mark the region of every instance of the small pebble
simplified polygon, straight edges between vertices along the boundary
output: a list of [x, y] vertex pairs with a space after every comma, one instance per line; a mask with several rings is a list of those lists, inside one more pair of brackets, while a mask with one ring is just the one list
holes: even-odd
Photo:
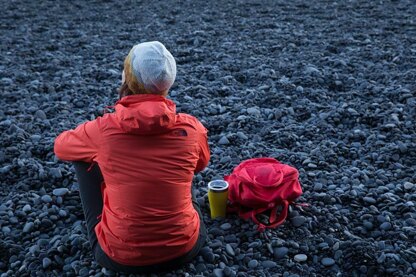
[[225, 223], [221, 225], [220, 228], [225, 231], [229, 230], [230, 228], [231, 230], [232, 225], [229, 223]]
[[298, 254], [294, 256], [294, 260], [298, 262], [303, 262], [307, 260], [307, 255], [303, 254]]
[[321, 262], [324, 266], [331, 266], [335, 264], [335, 260], [331, 258], [326, 257], [322, 259]]
[[262, 262], [262, 266], [265, 268], [271, 268], [276, 267], [277, 263], [276, 265], [276, 262], [268, 260]]
[[23, 212], [30, 212], [32, 208], [31, 207], [29, 204], [26, 204], [22, 209]]
[[232, 255], [230, 256], [235, 256], [235, 254], [234, 250], [230, 244], [226, 244], [226, 247], [225, 247], [227, 254]]
[[386, 231], [390, 230], [392, 227], [391, 223], [389, 222], [385, 222], [380, 225], [380, 229]]
[[24, 225], [23, 229], [23, 233], [29, 233], [32, 229], [34, 227], [34, 223], [32, 222], [28, 222]]
[[68, 193], [70, 191], [66, 188], [58, 188], [53, 190], [53, 195], [58, 196], [62, 196]]
[[51, 196], [50, 196], [46, 194], [47, 195], [43, 195], [41, 198], [41, 199], [44, 203], [48, 203], [52, 202], [52, 200]]
[[52, 261], [47, 257], [45, 257], [44, 259], [43, 257], [42, 264], [43, 268], [45, 269], [49, 267], [51, 265]]
[[278, 247], [280, 248], [275, 248], [274, 251], [274, 255], [275, 259], [279, 259], [283, 258], [288, 254], [289, 250], [288, 248], [284, 247]]
[[292, 226], [293, 225], [295, 227], [299, 227], [305, 223], [306, 219], [304, 216], [297, 216], [291, 219]]
[[252, 269], [256, 268], [258, 265], [258, 261], [255, 259], [251, 260], [250, 260], [248, 264], [248, 267]]

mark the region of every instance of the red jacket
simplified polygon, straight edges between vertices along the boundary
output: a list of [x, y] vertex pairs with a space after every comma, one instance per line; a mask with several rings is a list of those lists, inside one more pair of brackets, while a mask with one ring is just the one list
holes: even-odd
[[198, 214], [193, 207], [191, 199], [191, 186], [194, 173], [202, 170], [207, 166], [210, 156], [207, 140], [207, 130], [196, 118], [182, 113], [176, 114], [175, 104], [165, 97], [156, 95], [131, 95], [123, 98], [115, 104], [115, 112], [80, 125], [76, 129], [63, 132], [56, 138], [54, 150], [57, 157], [62, 160], [73, 161], [98, 162], [104, 178], [103, 189], [103, 208], [101, 220], [95, 228], [99, 243], [103, 250], [115, 261], [127, 265], [149, 265], [167, 261], [180, 256], [191, 250], [198, 238], [200, 221]]

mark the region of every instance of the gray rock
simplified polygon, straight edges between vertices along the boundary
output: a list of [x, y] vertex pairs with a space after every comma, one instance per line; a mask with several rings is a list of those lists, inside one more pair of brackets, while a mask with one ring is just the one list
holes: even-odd
[[227, 137], [223, 136], [222, 136], [218, 142], [218, 143], [222, 145], [226, 145], [230, 143]]
[[331, 266], [335, 264], [335, 260], [331, 258], [326, 257], [322, 259], [321, 262], [324, 266]]
[[271, 268], [276, 267], [277, 263], [276, 265], [276, 262], [269, 260], [264, 261], [262, 262], [262, 266], [265, 268]]
[[220, 161], [219, 163], [221, 164], [225, 164], [231, 162], [231, 157], [229, 156], [223, 156]]
[[258, 261], [255, 259], [251, 260], [250, 260], [248, 264], [248, 267], [252, 269], [256, 268], [258, 265]]
[[243, 132], [239, 131], [236, 133], [239, 138], [243, 140], [248, 140], [248, 138]]
[[381, 224], [380, 227], [381, 230], [387, 231], [391, 229], [392, 229], [392, 224], [389, 222], [385, 222]]
[[377, 201], [372, 197], [364, 197], [363, 200], [367, 203], [371, 204], [375, 204]]
[[30, 212], [32, 209], [30, 205], [28, 204], [26, 204], [22, 209], [23, 212]]
[[289, 250], [287, 247], [278, 247], [280, 248], [275, 248], [274, 251], [274, 255], [275, 259], [279, 259], [283, 258], [288, 254]]
[[53, 195], [58, 196], [62, 196], [68, 193], [70, 191], [66, 188], [58, 188], [53, 190]]
[[28, 222], [24, 225], [23, 229], [23, 233], [29, 233], [32, 229], [34, 227], [34, 223], [32, 222]]
[[34, 117], [35, 115], [35, 117], [40, 119], [43, 120], [47, 119], [47, 117], [44, 111], [42, 110], [37, 110], [35, 113]]
[[316, 183], [314, 186], [314, 190], [317, 191], [321, 191], [323, 187], [323, 184], [321, 183]]
[[58, 179], [61, 178], [62, 178], [62, 174], [60, 169], [58, 168], [51, 168], [50, 171], [51, 176]]
[[216, 270], [215, 268], [213, 272], [215, 276], [216, 277], [222, 277], [224, 276], [223, 271], [224, 270], [220, 268], [216, 268]]
[[384, 263], [385, 259], [386, 261], [386, 256], [384, 252], [377, 258], [377, 263], [381, 264]]
[[215, 258], [214, 254], [213, 254], [211, 249], [208, 247], [204, 247], [202, 248], [200, 253], [204, 260], [209, 263], [213, 263], [215, 259]]
[[235, 253], [233, 248], [230, 244], [226, 244], [225, 250], [226, 248], [226, 253], [230, 255], [231, 256], [235, 256]]
[[45, 269], [49, 267], [51, 265], [52, 261], [47, 257], [45, 257], [44, 259], [43, 257], [42, 264], [43, 268]]
[[231, 224], [227, 222], [227, 223], [222, 224], [220, 227], [222, 230], [226, 231], [232, 228], [232, 225]]
[[304, 88], [301, 86], [297, 86], [296, 88], [296, 92], [301, 93], [305, 92], [304, 91]]
[[249, 107], [251, 108], [247, 108], [247, 112], [249, 115], [260, 116], [261, 114], [260, 110], [258, 108], [254, 107]]
[[43, 195], [41, 198], [41, 200], [45, 203], [51, 203], [52, 201], [52, 200], [51, 196], [50, 196], [46, 194], [47, 195]]
[[294, 256], [294, 260], [298, 262], [303, 262], [307, 260], [307, 255], [303, 254], [298, 254]]
[[3, 226], [1, 229], [4, 234], [8, 234], [12, 232], [11, 231], [10, 227], [6, 226]]
[[305, 223], [306, 219], [304, 216], [297, 216], [291, 219], [292, 226], [293, 225], [295, 227], [299, 227]]
[[404, 185], [404, 189], [407, 190], [412, 190], [414, 188], [414, 184], [409, 182], [405, 182]]

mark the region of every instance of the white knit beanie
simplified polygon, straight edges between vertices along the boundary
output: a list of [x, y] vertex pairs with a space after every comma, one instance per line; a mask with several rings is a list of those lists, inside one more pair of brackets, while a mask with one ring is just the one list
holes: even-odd
[[158, 94], [169, 90], [176, 78], [176, 63], [171, 53], [167, 50], [163, 44], [157, 41], [150, 42], [146, 42], [135, 45], [130, 52], [131, 56], [130, 65], [131, 63], [131, 72], [139, 83], [143, 85], [146, 90], [150, 93]]

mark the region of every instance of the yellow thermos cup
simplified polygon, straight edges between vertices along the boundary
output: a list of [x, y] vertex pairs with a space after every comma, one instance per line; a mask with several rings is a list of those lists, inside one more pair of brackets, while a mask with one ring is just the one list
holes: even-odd
[[223, 180], [214, 180], [208, 183], [208, 196], [210, 208], [211, 216], [212, 220], [218, 217], [225, 217], [226, 213], [226, 209], [228, 196], [228, 186], [229, 186], [228, 182], [227, 182]]

